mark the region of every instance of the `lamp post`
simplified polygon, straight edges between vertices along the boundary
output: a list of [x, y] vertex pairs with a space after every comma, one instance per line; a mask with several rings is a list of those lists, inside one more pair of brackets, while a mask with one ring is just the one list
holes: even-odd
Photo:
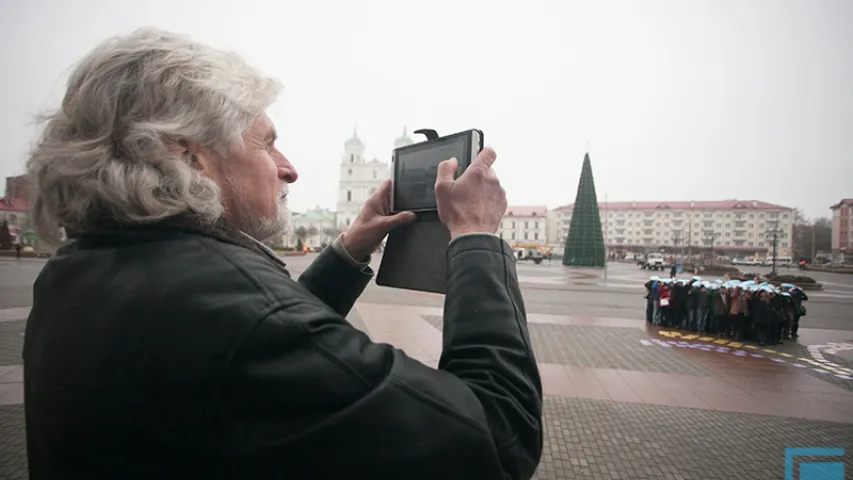
[[778, 227], [778, 222], [774, 222], [771, 228], [767, 230], [767, 234], [772, 236], [772, 268], [771, 272], [775, 275], [777, 270], [776, 271], [777, 257], [777, 249], [779, 232]]
[[672, 233], [673, 250], [674, 252], [675, 263], [678, 264], [678, 245], [681, 238], [682, 230], [673, 230]]
[[710, 265], [713, 265], [715, 260], [715, 244], [716, 234], [713, 230], [705, 232], [705, 243], [710, 245], [711, 252], [711, 256]]

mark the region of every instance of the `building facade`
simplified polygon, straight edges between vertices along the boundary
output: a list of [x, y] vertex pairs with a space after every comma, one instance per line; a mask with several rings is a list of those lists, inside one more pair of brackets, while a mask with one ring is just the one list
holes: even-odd
[[[793, 209], [756, 200], [726, 200], [722, 201], [660, 202], [615, 202], [599, 203], [599, 207], [603, 232], [608, 250], [630, 252], [661, 251], [699, 253], [705, 251], [713, 251], [718, 255], [740, 258], [746, 257], [765, 258], [773, 255], [773, 239], [775, 233], [777, 257], [786, 257], [791, 255], [793, 232]], [[555, 209], [558, 218], [556, 235], [551, 234], [558, 244], [565, 242], [572, 216], [573, 204]]]
[[287, 248], [295, 248], [301, 238], [303, 246], [313, 250], [330, 245], [340, 233], [337, 225], [335, 212], [320, 207], [316, 207], [303, 213], [293, 213], [289, 231], [282, 236], [281, 246]]
[[833, 257], [840, 261], [845, 255], [853, 255], [853, 238], [851, 235], [851, 213], [853, 213], [853, 198], [847, 198], [830, 207], [832, 214], [832, 236], [831, 245]]
[[7, 221], [10, 234], [14, 243], [22, 243], [26, 245], [34, 244], [35, 238], [29, 227], [28, 221], [29, 203], [29, 192], [27, 178], [25, 175], [13, 177], [7, 177], [4, 197], [0, 197], [0, 222]]
[[[341, 161], [340, 168], [338, 199], [336, 206], [337, 216], [337, 226], [341, 231], [345, 231], [356, 217], [366, 201], [390, 175], [390, 165], [375, 158], [368, 161], [365, 157], [365, 146], [354, 131], [352, 138], [346, 141], [344, 147], [344, 154]], [[404, 129], [402, 136], [396, 139], [395, 148], [413, 143]]]
[[548, 214], [548, 210], [546, 206], [509, 206], [502, 220], [498, 234], [510, 244], [536, 244], [543, 245], [547, 244], [548, 237], [547, 232]]

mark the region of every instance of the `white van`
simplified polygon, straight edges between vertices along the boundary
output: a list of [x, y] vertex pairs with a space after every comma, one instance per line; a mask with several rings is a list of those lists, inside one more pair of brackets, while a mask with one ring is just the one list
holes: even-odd
[[[793, 261], [791, 257], [776, 257], [776, 266], [789, 267], [793, 266]], [[764, 262], [765, 266], [773, 266], [773, 257], [769, 257]]]

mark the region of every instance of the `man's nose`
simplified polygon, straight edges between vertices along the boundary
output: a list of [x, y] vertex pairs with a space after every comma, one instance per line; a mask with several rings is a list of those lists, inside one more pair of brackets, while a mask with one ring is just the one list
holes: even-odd
[[284, 180], [287, 184], [294, 183], [298, 178], [298, 174], [295, 168], [289, 161], [286, 157], [282, 156], [282, 162], [278, 166], [278, 175], [280, 179]]

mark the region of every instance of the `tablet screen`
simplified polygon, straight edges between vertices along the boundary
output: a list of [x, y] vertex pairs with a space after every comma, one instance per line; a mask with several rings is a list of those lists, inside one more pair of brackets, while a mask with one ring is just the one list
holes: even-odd
[[460, 163], [457, 173], [462, 172], [470, 154], [470, 137], [466, 135], [454, 136], [449, 138], [436, 140], [420, 145], [400, 150], [396, 157], [394, 177], [394, 210], [399, 211], [410, 211], [433, 210], [437, 209], [434, 191], [438, 164], [443, 161], [455, 157]]

